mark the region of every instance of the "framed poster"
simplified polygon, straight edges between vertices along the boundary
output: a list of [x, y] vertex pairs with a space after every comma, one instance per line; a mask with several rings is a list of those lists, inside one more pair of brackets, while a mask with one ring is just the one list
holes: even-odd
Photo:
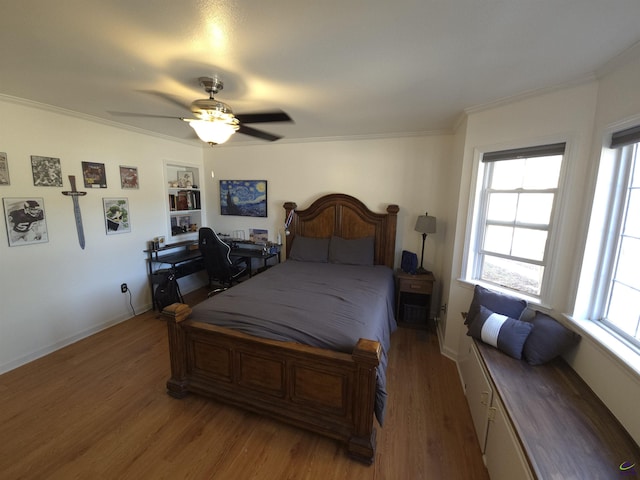
[[31, 161], [34, 186], [48, 186], [63, 187], [62, 178], [61, 164], [59, 158], [38, 156], [31, 156]]
[[9, 247], [48, 242], [48, 234], [45, 216], [44, 203], [43, 198], [31, 197], [25, 197], [21, 198], [3, 198], [4, 211], [9, 243]]
[[0, 185], [10, 185], [10, 180], [8, 166], [8, 160], [6, 152], [0, 152]]
[[179, 188], [192, 188], [194, 184], [194, 176], [193, 172], [189, 171], [179, 171], [177, 175], [178, 177], [177, 179]]
[[106, 234], [110, 235], [114, 234], [127, 233], [131, 231], [128, 198], [103, 198], [104, 216], [105, 220]]
[[267, 217], [267, 180], [220, 180], [220, 206], [222, 215], [250, 216], [251, 217]]
[[101, 163], [89, 162], [82, 162], [82, 168], [85, 188], [107, 188], [105, 165]]
[[125, 166], [120, 165], [119, 169], [121, 182], [121, 189], [139, 189], [138, 176], [138, 171], [137, 167]]

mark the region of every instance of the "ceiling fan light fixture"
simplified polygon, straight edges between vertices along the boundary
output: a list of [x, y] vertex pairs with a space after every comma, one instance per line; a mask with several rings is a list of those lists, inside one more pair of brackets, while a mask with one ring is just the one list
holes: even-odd
[[189, 125], [193, 128], [200, 139], [205, 142], [211, 145], [215, 145], [224, 143], [238, 130], [239, 126], [237, 119], [233, 118], [230, 122], [222, 119], [204, 120], [193, 120], [189, 121]]

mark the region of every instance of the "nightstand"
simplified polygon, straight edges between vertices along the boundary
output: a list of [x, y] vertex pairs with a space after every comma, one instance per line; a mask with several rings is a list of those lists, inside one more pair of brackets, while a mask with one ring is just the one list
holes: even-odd
[[396, 297], [396, 319], [399, 325], [413, 326], [427, 328], [431, 306], [431, 299], [435, 278], [432, 273], [411, 275], [399, 269], [395, 271]]

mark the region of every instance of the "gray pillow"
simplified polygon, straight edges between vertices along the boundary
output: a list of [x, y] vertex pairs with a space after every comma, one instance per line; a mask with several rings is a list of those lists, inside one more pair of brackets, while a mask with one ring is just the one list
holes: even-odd
[[496, 313], [480, 305], [478, 313], [471, 323], [469, 327], [468, 335], [473, 337], [495, 347], [499, 350], [516, 359], [521, 359], [524, 345], [533, 328], [533, 324], [517, 320], [501, 314]]
[[527, 306], [527, 302], [522, 299], [501, 293], [476, 285], [474, 289], [474, 296], [470, 305], [467, 316], [464, 323], [468, 325], [472, 322], [479, 311], [479, 307], [483, 306], [494, 312], [502, 314], [515, 319], [519, 319], [521, 314]]
[[329, 262], [341, 264], [373, 266], [374, 262], [374, 237], [365, 237], [357, 239], [346, 239], [336, 236], [332, 236], [329, 246]]
[[328, 261], [329, 242], [330, 238], [319, 238], [305, 237], [298, 235], [294, 238], [288, 259], [301, 261], [325, 263]]
[[530, 322], [533, 326], [532, 332], [527, 339], [524, 345], [523, 354], [524, 359], [531, 365], [540, 365], [548, 362], [565, 352], [576, 344], [581, 338], [579, 334], [568, 329], [553, 318], [537, 310], [534, 317]]

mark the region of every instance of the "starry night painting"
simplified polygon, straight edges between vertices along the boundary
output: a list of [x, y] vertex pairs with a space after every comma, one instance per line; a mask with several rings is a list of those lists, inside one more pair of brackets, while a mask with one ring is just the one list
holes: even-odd
[[250, 216], [251, 217], [267, 217], [267, 180], [220, 180], [220, 206], [222, 215]]

